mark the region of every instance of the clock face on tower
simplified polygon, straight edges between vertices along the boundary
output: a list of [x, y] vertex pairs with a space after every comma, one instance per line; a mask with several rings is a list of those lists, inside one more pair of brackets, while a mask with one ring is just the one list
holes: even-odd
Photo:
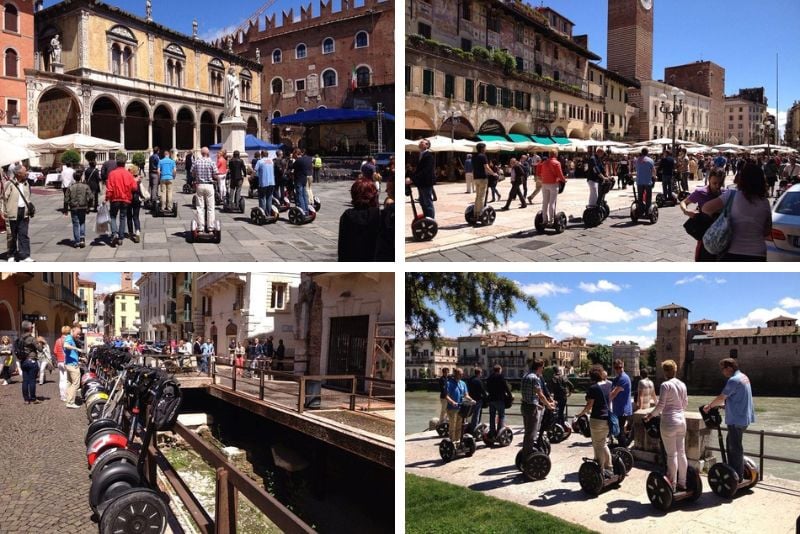
[[640, 0], [642, 6], [645, 10], [649, 10], [652, 8], [653, 0]]

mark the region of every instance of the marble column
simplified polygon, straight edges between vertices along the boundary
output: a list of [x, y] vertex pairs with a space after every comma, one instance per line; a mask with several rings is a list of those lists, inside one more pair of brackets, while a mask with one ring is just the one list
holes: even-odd
[[125, 141], [125, 117], [123, 116], [124, 117], [120, 117], [120, 143], [124, 152], [126, 150]]

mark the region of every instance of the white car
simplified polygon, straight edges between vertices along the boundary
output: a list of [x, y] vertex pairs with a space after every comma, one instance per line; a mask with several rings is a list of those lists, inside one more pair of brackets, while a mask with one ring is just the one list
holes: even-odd
[[796, 184], [783, 193], [774, 206], [772, 212], [772, 233], [767, 239], [767, 261], [800, 261], [800, 184]]

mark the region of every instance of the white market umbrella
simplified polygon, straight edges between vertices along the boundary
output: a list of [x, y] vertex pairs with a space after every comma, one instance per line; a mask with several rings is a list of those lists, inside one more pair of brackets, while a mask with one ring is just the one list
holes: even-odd
[[55, 152], [71, 149], [83, 151], [89, 150], [106, 151], [122, 150], [122, 145], [118, 142], [76, 133], [66, 135], [32, 142], [28, 145], [31, 150]]
[[419, 148], [418, 145], [419, 141], [413, 141], [405, 138], [404, 149], [407, 152], [419, 152]]
[[[743, 147], [745, 146], [738, 145], [731, 143], [723, 143], [725, 144], [717, 145], [713, 146], [712, 148], [722, 151], [734, 150], [735, 151], [741, 151], [748, 150], [748, 147]], [[749, 148], [755, 148], [754, 146]]]
[[0, 140], [0, 166], [3, 166], [30, 158], [34, 156], [28, 149], [18, 144], [4, 140]]

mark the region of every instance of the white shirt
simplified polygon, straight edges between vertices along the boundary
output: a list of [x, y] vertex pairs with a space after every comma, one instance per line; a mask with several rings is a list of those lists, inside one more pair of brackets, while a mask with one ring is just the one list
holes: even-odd
[[654, 417], [661, 414], [661, 424], [667, 426], [679, 426], [685, 423], [685, 417], [684, 413], [688, 405], [688, 395], [685, 384], [677, 378], [672, 378], [662, 383], [660, 389], [659, 400], [655, 408], [650, 414]]
[[65, 165], [62, 169], [60, 176], [62, 189], [65, 189], [71, 186], [75, 182], [74, 175], [74, 169]]

